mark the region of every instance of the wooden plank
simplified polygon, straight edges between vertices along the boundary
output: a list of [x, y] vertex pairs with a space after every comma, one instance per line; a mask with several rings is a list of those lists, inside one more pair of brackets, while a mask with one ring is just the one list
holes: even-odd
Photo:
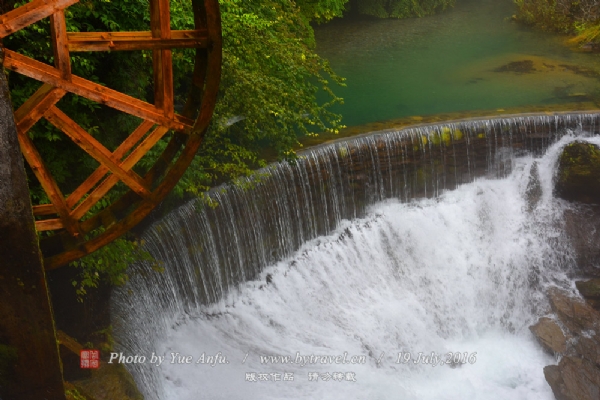
[[141, 177], [132, 171], [126, 171], [118, 165], [119, 161], [114, 159], [111, 154], [105, 147], [65, 114], [56, 107], [51, 107], [44, 116], [51, 123], [66, 134], [78, 145], [92, 157], [102, 164], [106, 166], [128, 186], [139, 195], [146, 198], [150, 193]]
[[33, 0], [33, 1], [0, 16], [0, 39], [14, 32], [30, 25], [38, 21], [51, 15], [57, 11], [62, 10], [79, 1], [80, 0]]
[[154, 81], [155, 89], [155, 104], [157, 108], [163, 108], [165, 117], [172, 119], [174, 115], [174, 98], [173, 79], [172, 56], [171, 50], [153, 50]]
[[69, 81], [71, 77], [71, 67], [68, 47], [68, 43], [64, 11], [61, 10], [50, 16], [52, 44], [53, 44], [54, 60], [55, 67], [59, 69], [61, 78]]
[[61, 219], [51, 219], [49, 220], [35, 221], [36, 229], [36, 230], [40, 232], [43, 231], [58, 230], [64, 228], [64, 227], [63, 223]]
[[171, 37], [170, 20], [170, 0], [150, 0], [150, 22], [152, 37], [167, 39]]
[[26, 133], [43, 115], [50, 107], [54, 105], [66, 94], [65, 90], [51, 86], [52, 85], [44, 84], [15, 112], [15, 118], [19, 132]]
[[[71, 208], [77, 204], [85, 194], [89, 192], [105, 175], [109, 170], [106, 166], [101, 165], [67, 198], [66, 202], [68, 207]], [[126, 140], [122, 142], [120, 146], [112, 153], [114, 159], [121, 160], [124, 155], [151, 129], [154, 124], [148, 121], [143, 121]]]
[[183, 48], [206, 48], [208, 42], [207, 38], [202, 38], [162, 39], [144, 38], [139, 40], [122, 40], [116, 41], [100, 39], [98, 40], [85, 40], [79, 39], [69, 41], [68, 48], [71, 52], [98, 51], [132, 51], [162, 49]]
[[198, 30], [191, 30], [171, 31], [171, 37], [167, 38], [153, 37], [151, 31], [133, 32], [67, 32], [69, 51], [122, 51], [163, 49], [180, 48], [206, 48], [208, 44], [207, 29], [200, 29]]
[[57, 214], [57, 211], [53, 204], [44, 204], [42, 205], [37, 205], [32, 207], [33, 209], [33, 214], [37, 216]]
[[[153, 50], [153, 57], [154, 84], [155, 92], [155, 102], [156, 107], [163, 109], [165, 117], [172, 118], [174, 114], [173, 71], [172, 66], [172, 54], [171, 50]], [[150, 0], [150, 22], [152, 38], [171, 39], [169, 0]]]
[[80, 351], [85, 348], [80, 344], [73, 338], [69, 336], [65, 333], [63, 331], [57, 330], [56, 335], [60, 345], [62, 345], [73, 353], [79, 357]]
[[69, 233], [75, 237], [80, 237], [81, 233], [78, 222], [71, 217], [65, 202], [63, 195], [51, 174], [44, 164], [40, 155], [27, 134], [19, 132], [19, 141], [23, 155], [29, 164], [37, 178], [53, 204], [65, 228]]
[[[130, 170], [148, 151], [151, 148], [168, 132], [168, 129], [163, 127], [157, 127], [126, 159], [120, 166], [126, 170]], [[82, 218], [113, 186], [118, 182], [118, 178], [113, 175], [108, 177], [85, 199], [81, 203], [73, 212], [74, 217], [78, 219]]]
[[177, 115], [172, 119], [165, 117], [162, 110], [152, 105], [132, 97], [76, 76], [72, 76], [70, 81], [61, 78], [58, 70], [43, 63], [36, 61], [10, 50], [5, 49], [5, 68], [15, 71], [24, 75], [63, 89], [97, 102], [141, 118], [172, 129], [188, 133], [194, 124], [194, 120]]

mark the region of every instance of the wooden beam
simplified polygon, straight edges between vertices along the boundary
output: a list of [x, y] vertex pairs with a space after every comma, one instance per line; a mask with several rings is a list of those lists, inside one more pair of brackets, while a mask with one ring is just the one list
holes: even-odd
[[48, 84], [43, 84], [15, 113], [15, 118], [19, 132], [26, 133], [43, 115], [49, 108], [57, 103], [66, 93], [66, 91], [62, 89], [54, 87]]
[[[173, 72], [172, 63], [172, 54], [171, 50], [153, 50], [154, 91], [155, 95], [154, 102], [157, 107], [163, 109], [165, 117], [172, 118], [174, 114]], [[169, 0], [150, 0], [150, 21], [152, 38], [171, 39], [170, 20], [170, 7]]]
[[[72, 213], [75, 218], [79, 219], [81, 218], [118, 182], [118, 178], [112, 174], [104, 180], [87, 198], [83, 200], [79, 206]], [[151, 148], [168, 132], [168, 129], [163, 127], [157, 127], [126, 159], [120, 166], [121, 167], [126, 170], [130, 170], [148, 151]]]
[[119, 160], [114, 159], [111, 153], [105, 147], [59, 109], [55, 107], [51, 107], [44, 116], [51, 123], [66, 134], [78, 145], [92, 157], [108, 168], [129, 187], [139, 195], [146, 198], [150, 193], [145, 183], [139, 175], [132, 171], [126, 171], [119, 166]]
[[0, 16], [0, 38], [6, 37], [12, 33], [28, 26], [45, 18], [78, 2], [80, 0], [34, 0], [20, 7]]
[[42, 204], [44, 205], [39, 205], [33, 206], [33, 213], [35, 216], [48, 215], [57, 214], [57, 211], [53, 204]]
[[68, 46], [66, 26], [64, 11], [60, 10], [50, 16], [51, 28], [51, 34], [54, 56], [54, 63], [56, 68], [59, 69], [61, 78], [69, 81], [71, 77], [71, 67]]
[[38, 231], [45, 231], [62, 229], [64, 227], [63, 223], [61, 219], [51, 219], [50, 220], [46, 220], [36, 221], [35, 223], [37, 232]]
[[65, 228], [73, 237], [81, 237], [81, 233], [78, 222], [72, 218], [66, 205], [64, 197], [53, 177], [43, 162], [41, 157], [34, 145], [32, 141], [26, 133], [19, 132], [18, 137], [22, 152], [25, 158], [31, 167], [34, 173], [53, 204]]
[[205, 48], [208, 44], [208, 39], [206, 30], [188, 30], [184, 31], [171, 31], [171, 38], [153, 38], [151, 32], [109, 32], [67, 33], [68, 41], [68, 48], [70, 52], [93, 51], [122, 51], [166, 49], [177, 48]]
[[70, 81], [61, 78], [58, 70], [41, 62], [34, 60], [10, 50], [6, 50], [5, 67], [24, 75], [60, 88], [108, 106], [172, 129], [188, 133], [195, 122], [191, 119], [176, 115], [171, 119], [164, 116], [164, 111], [152, 105], [132, 97], [76, 76], [72, 76]]
[[[77, 204], [85, 194], [89, 192], [109, 171], [108, 167], [101, 165], [67, 198], [67, 205], [70, 209]], [[122, 142], [120, 146], [112, 153], [113, 158], [120, 161], [126, 153], [151, 129], [154, 124], [148, 121], [143, 121], [126, 140]]]

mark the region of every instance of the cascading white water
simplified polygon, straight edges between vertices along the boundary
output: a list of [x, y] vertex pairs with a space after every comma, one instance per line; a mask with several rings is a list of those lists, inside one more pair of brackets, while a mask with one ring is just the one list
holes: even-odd
[[[336, 205], [339, 220], [323, 235], [315, 238], [321, 221], [308, 221], [295, 231], [279, 217], [277, 224], [264, 227], [258, 219], [260, 205], [239, 194], [218, 196], [230, 221], [244, 219], [247, 228], [231, 230], [205, 217], [207, 210], [197, 213], [192, 205], [179, 211], [183, 217], [169, 220], [150, 232], [148, 247], [160, 260], [170, 260], [165, 273], [144, 272], [133, 278], [130, 286], [115, 295], [114, 320], [120, 349], [126, 355], [147, 355], [145, 364], [128, 365], [147, 399], [536, 399], [553, 399], [552, 393], [543, 376], [542, 367], [555, 361], [541, 350], [527, 328], [548, 309], [543, 290], [549, 285], [572, 286], [567, 276], [574, 255], [562, 233], [561, 216], [568, 204], [552, 198], [552, 176], [559, 149], [574, 137], [567, 134], [542, 155], [504, 158], [499, 150], [489, 156], [487, 172], [511, 171], [504, 179], [480, 178], [434, 198], [401, 202], [393, 199], [374, 203], [355, 219], [343, 219], [351, 210], [348, 196], [323, 203]], [[296, 220], [316, 215], [313, 203], [300, 201], [288, 210], [289, 197], [278, 212]], [[273, 262], [269, 248], [260, 246], [270, 227], [280, 233], [284, 259]], [[527, 191], [532, 163], [537, 162], [542, 198], [532, 206]], [[460, 353], [457, 364], [434, 366], [413, 360], [434, 352], [446, 360]], [[290, 356], [289, 361], [312, 355], [329, 357], [294, 363], [260, 356]], [[170, 363], [174, 354], [192, 357], [192, 364]], [[150, 365], [151, 353], [167, 357], [160, 366]], [[387, 177], [375, 170], [376, 187], [384, 188]], [[211, 264], [198, 268], [197, 252], [206, 255]], [[219, 300], [206, 302], [205, 295], [220, 290], [223, 294]], [[202, 242], [192, 235], [204, 231], [214, 232]], [[290, 243], [296, 240], [305, 241], [297, 251]], [[335, 363], [356, 356], [355, 364]], [[216, 254], [226, 247], [226, 262]], [[403, 191], [396, 188], [395, 196], [404, 201]], [[231, 286], [239, 274], [239, 287]], [[243, 199], [233, 205], [235, 195]], [[390, 177], [389, 191], [395, 191]], [[382, 192], [374, 200], [387, 197]]]

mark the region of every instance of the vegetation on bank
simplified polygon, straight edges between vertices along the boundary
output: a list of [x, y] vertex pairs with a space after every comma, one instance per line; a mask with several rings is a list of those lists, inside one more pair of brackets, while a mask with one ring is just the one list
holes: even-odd
[[360, 14], [369, 15], [381, 18], [399, 18], [422, 17], [433, 14], [436, 12], [444, 10], [449, 7], [454, 6], [456, 0], [422, 0], [418, 1], [412, 0], [350, 0], [348, 8]]
[[590, 43], [596, 44], [600, 42], [600, 5], [597, 0], [513, 0], [518, 7], [518, 12], [516, 16], [517, 20], [544, 30], [574, 35], [573, 42], [585, 44]]
[[[341, 16], [350, 8], [359, 13], [381, 17], [425, 16], [453, 4], [455, 0], [353, 0], [350, 5], [347, 0], [220, 0], [223, 34], [223, 61], [221, 89], [213, 120], [199, 153], [175, 190], [176, 195], [198, 194], [219, 183], [247, 173], [267, 163], [259, 154], [267, 148], [280, 159], [292, 159], [299, 137], [313, 135], [317, 132], [337, 133], [343, 127], [340, 115], [330, 112], [330, 106], [343, 101], [334, 92], [334, 84], [343, 85], [344, 80], [333, 72], [327, 61], [316, 54], [314, 33], [310, 23], [322, 23]], [[151, 52], [72, 53], [71, 60], [73, 73], [146, 101], [153, 102]], [[101, 0], [82, 0], [66, 10], [67, 30], [84, 32], [103, 31], [147, 31], [149, 24], [148, 0], [115, 1]], [[40, 121], [29, 133], [64, 194], [71, 192], [99, 165], [46, 121]], [[70, 93], [58, 103], [59, 107], [111, 151], [138, 125], [138, 119], [97, 104]], [[95, 287], [103, 276], [115, 285], [126, 280], [125, 269], [131, 259], [148, 258], [137, 243], [124, 239], [120, 240], [73, 264], [82, 270], [81, 280], [72, 282], [82, 296], [86, 287]], [[46, 63], [53, 64], [53, 54], [49, 38], [49, 20], [45, 19], [4, 39], [4, 46]], [[193, 65], [193, 50], [176, 50], [174, 54], [176, 109], [183, 104]], [[9, 76], [12, 100], [16, 110], [39, 87], [40, 83], [12, 72]], [[171, 0], [171, 24], [173, 29], [193, 29], [193, 17], [190, 0]], [[44, 204], [50, 201], [32, 173], [27, 171], [33, 204]], [[141, 174], [150, 166], [169, 140], [168, 134], [134, 169]], [[26, 4], [28, 0], [3, 0], [0, 5], [4, 11]], [[114, 198], [120, 196], [127, 188], [121, 185], [109, 193]], [[319, 90], [328, 94], [328, 100], [322, 103], [316, 102]], [[109, 199], [98, 204], [91, 212], [95, 213], [109, 203]]]

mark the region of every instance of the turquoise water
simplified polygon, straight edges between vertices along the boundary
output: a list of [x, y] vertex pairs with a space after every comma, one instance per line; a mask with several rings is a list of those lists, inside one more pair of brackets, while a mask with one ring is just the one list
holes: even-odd
[[[431, 17], [403, 20], [357, 19], [341, 19], [315, 28], [318, 53], [329, 60], [334, 70], [340, 75], [347, 78], [347, 88], [336, 87], [334, 92], [344, 98], [345, 104], [336, 106], [333, 110], [344, 115], [343, 123], [349, 126], [410, 116], [477, 110], [493, 110], [506, 108], [580, 102], [593, 103], [600, 95], [599, 55], [576, 52], [566, 46], [564, 36], [542, 33], [509, 20], [516, 10], [511, 0], [457, 0], [457, 7]], [[529, 73], [516, 71], [500, 72], [493, 71], [510, 63], [531, 60], [532, 69]], [[573, 66], [577, 66], [584, 71], [575, 72]]]

